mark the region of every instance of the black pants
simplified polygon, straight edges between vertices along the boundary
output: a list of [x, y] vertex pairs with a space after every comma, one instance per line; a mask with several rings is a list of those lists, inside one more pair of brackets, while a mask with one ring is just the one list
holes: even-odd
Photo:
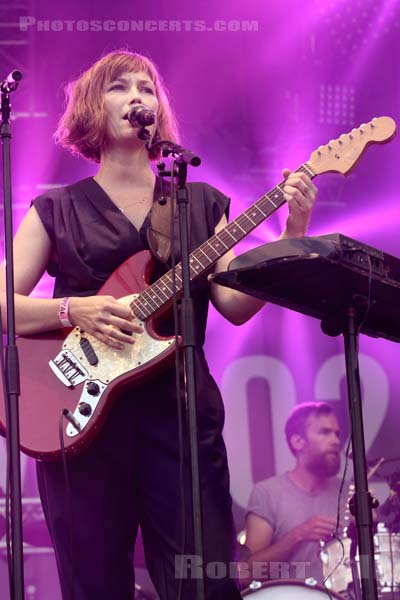
[[[197, 597], [195, 577], [199, 569], [197, 559], [178, 559], [182, 552], [182, 518], [179, 470], [178, 432], [173, 374], [169, 373], [116, 401], [103, 428], [89, 447], [76, 457], [67, 461], [72, 490], [73, 530], [61, 461], [38, 463], [39, 488], [46, 518], [54, 546], [64, 600], [132, 600], [134, 593], [133, 551], [138, 525], [141, 527], [147, 567], [161, 600], [177, 599], [180, 575], [184, 574], [182, 600], [193, 600]], [[222, 399], [201, 357], [200, 364], [203, 373], [198, 390], [199, 453], [203, 512], [204, 561], [206, 565], [206, 599], [211, 600], [232, 600], [241, 598], [229, 562], [234, 560], [234, 534], [225, 446], [221, 434], [224, 419]], [[187, 440], [187, 433], [185, 428], [184, 479], [186, 527], [185, 555], [194, 555], [190, 516], [191, 503]]]

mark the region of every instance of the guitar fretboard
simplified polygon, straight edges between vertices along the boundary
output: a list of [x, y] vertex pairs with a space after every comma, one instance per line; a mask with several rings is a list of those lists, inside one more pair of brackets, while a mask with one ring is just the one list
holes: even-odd
[[[234, 246], [286, 202], [283, 189], [286, 181], [282, 181], [231, 222], [222, 230], [210, 238], [191, 253], [189, 259], [190, 277], [191, 281], [197, 278], [213, 265], [216, 261]], [[142, 292], [131, 304], [131, 308], [136, 316], [142, 321], [147, 319], [153, 315], [172, 299], [174, 291], [174, 286], [172, 270], [170, 270]], [[175, 269], [175, 291], [178, 295], [182, 288], [182, 266], [180, 262]], [[315, 175], [307, 165], [303, 164], [295, 172], [300, 173], [306, 173], [311, 179]]]

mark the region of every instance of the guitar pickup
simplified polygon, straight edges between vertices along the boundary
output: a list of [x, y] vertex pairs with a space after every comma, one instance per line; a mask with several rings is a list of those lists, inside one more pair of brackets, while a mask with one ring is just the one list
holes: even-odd
[[86, 358], [91, 366], [95, 366], [99, 363], [98, 358], [94, 350], [92, 345], [88, 339], [83, 336], [81, 336], [80, 341], [80, 345], [84, 353]]

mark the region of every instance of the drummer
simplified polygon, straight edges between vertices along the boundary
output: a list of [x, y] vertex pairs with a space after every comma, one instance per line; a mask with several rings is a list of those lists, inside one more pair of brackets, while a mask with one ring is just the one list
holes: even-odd
[[288, 445], [296, 460], [295, 467], [290, 471], [257, 483], [252, 491], [246, 513], [246, 545], [250, 552], [248, 563], [250, 579], [299, 579], [303, 581], [313, 579], [317, 583], [322, 583], [322, 564], [319, 557], [320, 540], [329, 540], [336, 528], [339, 486], [341, 480], [337, 477], [340, 467], [340, 455], [341, 445], [339, 424], [330, 406], [325, 403], [304, 403], [295, 407], [286, 423], [285, 432]]

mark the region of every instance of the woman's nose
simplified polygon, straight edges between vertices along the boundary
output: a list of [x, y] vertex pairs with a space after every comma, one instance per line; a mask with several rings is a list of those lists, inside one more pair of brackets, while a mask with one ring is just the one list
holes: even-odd
[[130, 97], [129, 104], [132, 105], [140, 103], [143, 103], [141, 95], [137, 88], [132, 88], [130, 91]]

